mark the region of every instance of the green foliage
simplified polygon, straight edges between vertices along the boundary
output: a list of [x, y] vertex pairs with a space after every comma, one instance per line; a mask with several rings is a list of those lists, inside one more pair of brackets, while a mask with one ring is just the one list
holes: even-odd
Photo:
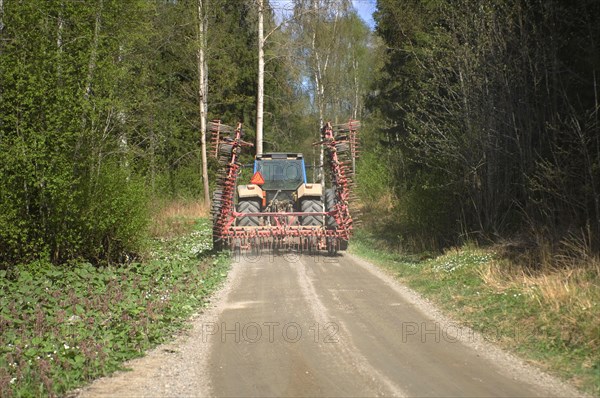
[[198, 198], [202, 196], [202, 185], [200, 164], [200, 160], [196, 158], [197, 162], [188, 162], [159, 175], [156, 177], [155, 186], [155, 194], [160, 197], [171, 198], [181, 197], [182, 198]]
[[125, 62], [139, 38], [131, 33], [136, 21], [141, 22], [151, 9], [141, 2], [133, 2], [125, 8], [122, 2], [107, 1], [96, 3], [38, 3], [28, 1], [5, 3], [3, 10], [3, 39], [0, 45], [0, 79], [4, 82], [0, 99], [0, 210], [0, 264], [4, 266], [45, 258], [57, 263], [82, 257], [90, 261], [114, 261], [139, 249], [144, 229], [144, 200], [139, 179], [131, 173], [127, 151], [127, 130], [123, 123], [127, 110], [125, 103], [132, 98], [124, 88], [128, 82], [131, 64]]
[[404, 161], [394, 165], [396, 196], [400, 198], [403, 213], [419, 212], [404, 233], [422, 236], [439, 232], [437, 223], [423, 220], [428, 207], [441, 224], [446, 243], [459, 242], [466, 235], [485, 239], [540, 230], [550, 241], [561, 241], [570, 230], [586, 229], [596, 250], [600, 249], [599, 196], [598, 106], [595, 76], [599, 66], [597, 54], [588, 51], [600, 38], [598, 3], [589, 1], [570, 3], [559, 1], [457, 1], [452, 3], [426, 0], [403, 2], [382, 0], [378, 2], [377, 31], [386, 48], [384, 64], [379, 71], [374, 93], [369, 98], [369, 108], [382, 116], [381, 140]]
[[84, 226], [73, 225], [72, 230], [80, 231], [81, 250], [84, 258], [108, 262], [116, 260], [124, 261], [141, 249], [145, 240], [148, 221], [148, 198], [144, 185], [144, 181], [135, 176], [129, 176], [128, 172], [117, 165], [103, 166], [92, 190], [87, 187], [82, 191], [93, 194], [82, 198], [84, 205], [81, 211]]
[[253, 2], [245, 0], [234, 2], [223, 0], [218, 0], [210, 5], [210, 12], [213, 19], [209, 22], [208, 33], [209, 47], [208, 58], [209, 80], [209, 99], [213, 97], [209, 111], [212, 116], [220, 118], [226, 123], [234, 124], [240, 120], [251, 131], [256, 117], [255, 109], [256, 105], [257, 71], [255, 67], [258, 63], [257, 46], [258, 35], [257, 20], [257, 12]]
[[[451, 243], [451, 237], [457, 226], [458, 218], [456, 211], [458, 207], [450, 190], [442, 184], [432, 184], [424, 181], [421, 185], [417, 185], [406, 190], [398, 200], [395, 210], [398, 217], [395, 230], [401, 231], [400, 238], [403, 242], [402, 246], [407, 250], [421, 251], [439, 248]], [[449, 214], [455, 214], [454, 218], [449, 217]]]
[[357, 178], [359, 193], [361, 197], [365, 202], [374, 203], [392, 192], [391, 188], [393, 183], [392, 176], [388, 166], [392, 159], [386, 155], [384, 148], [377, 148], [369, 151], [362, 156], [357, 166], [359, 172]]
[[210, 221], [202, 219], [193, 233], [178, 238], [151, 241], [149, 258], [141, 263], [134, 263], [121, 267], [95, 267], [88, 263], [72, 263], [70, 267], [61, 267], [42, 261], [19, 267], [9, 272], [0, 270], [0, 289], [3, 293], [0, 299], [0, 395], [4, 397], [60, 395], [92, 379], [120, 369], [123, 361], [140, 356], [147, 350], [171, 336], [197, 308], [203, 305], [207, 296], [225, 277], [229, 261], [225, 255], [212, 253]]
[[[144, 197], [197, 197], [202, 192], [199, 145], [197, 3], [192, 1], [169, 1], [163, 2], [102, 0], [83, 2], [38, 2], [29, 0], [2, 3], [0, 58], [0, 268], [44, 258], [58, 264], [80, 258], [94, 263], [119, 261], [140, 251], [144, 226]], [[248, 141], [253, 141], [257, 74], [257, 30], [255, 2], [216, 0], [206, 6], [209, 118], [217, 117], [232, 125], [242, 120]], [[310, 158], [314, 152], [311, 143], [317, 139], [318, 118], [305, 87], [307, 72], [300, 73], [296, 66], [294, 29], [276, 29], [273, 13], [266, 13], [266, 30], [272, 31], [267, 40], [265, 142], [268, 151], [304, 151]], [[368, 30], [355, 14], [346, 9], [341, 24], [328, 26], [320, 47], [323, 52], [329, 39], [336, 40], [335, 56], [330, 56], [331, 73], [325, 73], [331, 105], [329, 118], [347, 117], [353, 105], [360, 107], [360, 94], [366, 90], [362, 82], [368, 74]], [[209, 179], [214, 180], [218, 167], [212, 162]]]

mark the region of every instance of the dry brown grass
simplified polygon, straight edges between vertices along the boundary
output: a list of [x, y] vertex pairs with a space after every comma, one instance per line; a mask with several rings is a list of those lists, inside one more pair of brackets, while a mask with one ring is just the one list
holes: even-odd
[[394, 202], [395, 198], [391, 193], [387, 193], [387, 194], [380, 196], [375, 200], [367, 203], [363, 200], [358, 200], [353, 204], [356, 208], [362, 212], [382, 214], [389, 213], [393, 211]]
[[191, 231], [197, 219], [203, 217], [207, 217], [210, 211], [209, 206], [202, 201], [183, 200], [179, 199], [166, 202], [164, 201], [154, 203], [152, 207], [152, 220], [150, 228], [150, 234], [154, 237], [172, 237], [187, 233]]
[[[529, 264], [518, 264], [507, 258], [494, 261], [479, 271], [479, 275], [487, 287], [499, 293], [511, 295], [516, 292], [527, 298], [522, 309], [523, 316], [511, 320], [539, 333], [537, 345], [543, 347], [541, 351], [546, 351], [550, 368], [570, 372], [571, 381], [581, 388], [600, 392], [600, 378], [597, 371], [600, 365], [599, 357], [600, 351], [600, 287], [600, 256], [595, 255], [580, 245], [575, 245], [570, 241], [558, 252], [546, 252], [534, 257], [545, 260], [532, 269]], [[512, 309], [516, 312], [522, 311], [517, 308]]]
[[510, 288], [518, 288], [523, 290], [533, 297], [540, 305], [548, 306], [557, 312], [566, 309], [589, 311], [595, 305], [600, 305], [600, 256], [593, 251], [587, 233], [580, 234], [571, 234], [557, 244], [553, 245], [542, 239], [536, 239], [535, 243], [517, 244], [512, 243], [499, 246], [497, 251], [503, 259], [492, 263], [485, 269], [481, 271], [481, 276], [488, 286], [500, 291]]
[[533, 273], [526, 269], [502, 260], [492, 262], [480, 271], [480, 276], [487, 286], [499, 292], [511, 289], [523, 290], [541, 306], [548, 307], [557, 312], [568, 308], [586, 311], [594, 308], [600, 297], [600, 258], [589, 258], [586, 263], [581, 263], [572, 268], [558, 267], [546, 267], [542, 270]]
[[[582, 241], [569, 240], [561, 243], [559, 251], [542, 253], [535, 257], [545, 260], [532, 269], [529, 265], [517, 264], [511, 260], [503, 259], [491, 263], [480, 271], [480, 276], [487, 286], [498, 292], [511, 291], [519, 291], [528, 298], [528, 305], [537, 307], [536, 316], [531, 321], [533, 326], [553, 335], [568, 347], [580, 347], [588, 354], [581, 367], [591, 369], [600, 365], [597, 359], [593, 361], [600, 351], [600, 290], [600, 256], [594, 255]], [[599, 388], [597, 376], [595, 380], [581, 381], [582, 385], [595, 385], [595, 389]], [[593, 378], [588, 371], [586, 378]], [[575, 376], [573, 381], [577, 381]]]

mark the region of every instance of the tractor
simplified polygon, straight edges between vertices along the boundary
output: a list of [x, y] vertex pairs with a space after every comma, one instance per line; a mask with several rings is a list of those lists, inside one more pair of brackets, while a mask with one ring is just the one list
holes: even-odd
[[357, 133], [360, 122], [352, 120], [346, 124], [338, 126], [326, 124], [321, 133], [321, 141], [313, 145], [324, 145], [326, 151], [331, 187], [324, 190], [322, 183], [308, 183], [304, 156], [298, 153], [266, 153], [257, 155], [252, 166], [253, 174], [248, 184], [237, 184], [238, 177], [243, 166], [238, 159], [242, 148], [252, 146], [241, 139], [241, 125], [234, 129], [217, 121], [211, 123], [211, 153], [218, 159], [222, 169], [213, 198], [212, 210], [213, 222], [213, 243], [216, 248], [230, 248], [235, 250], [292, 249], [313, 253], [324, 249], [331, 255], [347, 249], [353, 223], [350, 213], [351, 191], [357, 154]]

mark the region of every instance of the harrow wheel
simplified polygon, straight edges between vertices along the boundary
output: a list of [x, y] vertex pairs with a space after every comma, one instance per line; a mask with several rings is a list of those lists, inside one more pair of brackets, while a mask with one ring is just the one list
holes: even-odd
[[335, 145], [336, 150], [340, 153], [349, 151], [350, 147], [350, 144], [347, 142], [342, 142]]
[[213, 192], [213, 195], [211, 209], [211, 213], [213, 221], [216, 221], [220, 213], [222, 201], [222, 197], [223, 193], [222, 189], [218, 189]]

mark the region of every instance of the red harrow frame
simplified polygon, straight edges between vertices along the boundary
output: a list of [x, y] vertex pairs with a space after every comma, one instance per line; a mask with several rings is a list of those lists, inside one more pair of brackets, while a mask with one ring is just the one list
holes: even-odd
[[[356, 209], [350, 207], [355, 201], [352, 192], [355, 174], [355, 162], [359, 155], [358, 130], [361, 122], [352, 119], [348, 123], [334, 126], [328, 123], [322, 128], [321, 141], [312, 145], [323, 145], [328, 159], [324, 167], [329, 167], [329, 174], [334, 194], [334, 200], [327, 211], [315, 212], [277, 212], [239, 213], [235, 207], [235, 197], [238, 177], [242, 166], [239, 160], [239, 155], [243, 147], [253, 146], [242, 140], [241, 123], [235, 129], [216, 120], [209, 124], [211, 135], [211, 153], [222, 167], [218, 175], [217, 187], [214, 192], [211, 212], [213, 220], [213, 246], [218, 250], [229, 248], [236, 250], [249, 249], [255, 252], [265, 249], [277, 250], [282, 249], [294, 249], [301, 251], [314, 252], [318, 250], [327, 250], [330, 254], [346, 249], [351, 236], [354, 223], [351, 213], [356, 214]], [[324, 221], [322, 226], [302, 226], [298, 219], [304, 216], [322, 216]], [[237, 226], [236, 219], [249, 216], [261, 218], [260, 226]]]

